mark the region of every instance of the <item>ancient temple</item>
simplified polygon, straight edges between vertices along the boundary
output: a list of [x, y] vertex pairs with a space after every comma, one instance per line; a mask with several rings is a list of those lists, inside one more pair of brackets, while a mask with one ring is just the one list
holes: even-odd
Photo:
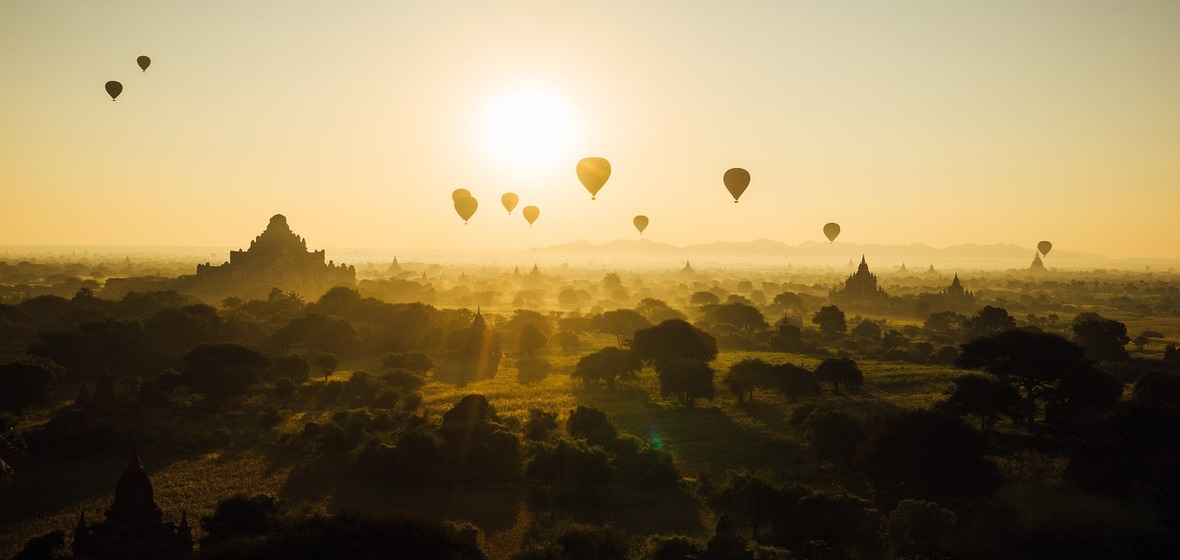
[[166, 520], [162, 511], [154, 501], [154, 489], [136, 451], [118, 483], [113, 501], [101, 523], [87, 524], [84, 512], [80, 513], [78, 522], [74, 530], [72, 546], [75, 560], [175, 560], [191, 558], [193, 547], [191, 529], [183, 512], [179, 524]]
[[862, 254], [862, 259], [855, 273], [849, 276], [846, 280], [842, 289], [833, 290], [830, 295], [830, 299], [839, 304], [858, 306], [870, 306], [879, 304], [887, 301], [888, 295], [884, 290], [878, 287], [878, 281], [876, 275], [870, 272], [866, 260]]
[[1047, 270], [1042, 261], [1039, 252], [1035, 254], [1034, 259], [1030, 266], [1029, 270], [1033, 272], [1044, 272]]
[[54, 431], [60, 435], [82, 434], [100, 428], [105, 428], [117, 434], [129, 434], [134, 428], [136, 421], [136, 412], [129, 400], [116, 395], [112, 378], [109, 374], [104, 374], [97, 380], [94, 392], [92, 396], [85, 385], [79, 386], [79, 392], [74, 402], [58, 411], [53, 421]]
[[974, 294], [963, 287], [956, 272], [951, 284], [942, 293], [945, 299], [945, 302], [948, 307], [955, 310], [970, 309], [975, 303]]
[[285, 216], [280, 214], [272, 217], [266, 229], [252, 241], [247, 250], [232, 251], [228, 262], [218, 265], [205, 264], [198, 265], [196, 275], [181, 277], [182, 286], [193, 293], [215, 295], [236, 295], [250, 297], [263, 297], [274, 287], [286, 292], [295, 292], [312, 301], [335, 286], [356, 287], [355, 267], [329, 261], [325, 264], [325, 251], [308, 251], [306, 240], [293, 232], [288, 225]]

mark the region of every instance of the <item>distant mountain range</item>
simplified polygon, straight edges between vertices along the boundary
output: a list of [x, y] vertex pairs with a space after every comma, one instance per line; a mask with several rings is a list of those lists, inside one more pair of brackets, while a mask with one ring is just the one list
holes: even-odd
[[[596, 245], [584, 240], [529, 250], [527, 254], [536, 258], [552, 258], [645, 260], [684, 259], [698, 262], [715, 261], [777, 262], [815, 266], [840, 266], [851, 260], [858, 261], [863, 254], [870, 264], [884, 267], [905, 265], [910, 271], [921, 271], [932, 265], [938, 268], [949, 266], [986, 269], [1005, 268], [1028, 268], [1036, 254], [1036, 248], [1005, 244], [964, 244], [938, 248], [922, 244], [901, 245], [806, 242], [796, 245], [765, 239], [741, 242], [717, 242], [693, 244], [683, 247], [643, 239], [612, 241]], [[1142, 269], [1146, 266], [1163, 270], [1180, 265], [1180, 259], [1113, 259], [1097, 254], [1054, 249], [1043, 258], [1046, 266], [1052, 268], [1101, 268]]]

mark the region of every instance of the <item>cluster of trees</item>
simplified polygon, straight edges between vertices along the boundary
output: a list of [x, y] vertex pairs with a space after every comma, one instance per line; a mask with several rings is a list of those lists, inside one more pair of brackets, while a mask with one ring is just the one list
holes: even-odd
[[571, 377], [590, 383], [602, 382], [612, 389], [617, 380], [634, 378], [644, 365], [652, 367], [658, 376], [662, 395], [675, 398], [691, 407], [698, 398], [714, 398], [714, 382], [715, 372], [708, 363], [716, 358], [718, 351], [715, 338], [681, 319], [668, 319], [657, 325], [635, 331], [629, 348], [608, 347], [587, 355], [580, 359]]

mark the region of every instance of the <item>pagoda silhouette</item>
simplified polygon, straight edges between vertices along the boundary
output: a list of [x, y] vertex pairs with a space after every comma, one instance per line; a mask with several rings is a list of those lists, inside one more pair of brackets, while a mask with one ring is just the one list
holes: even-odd
[[193, 543], [191, 528], [183, 511], [179, 524], [166, 520], [163, 513], [154, 500], [154, 489], [135, 448], [130, 463], [118, 482], [112, 504], [106, 511], [105, 520], [100, 523], [87, 524], [84, 512], [80, 512], [78, 522], [74, 530], [72, 546], [75, 560], [176, 560], [192, 558]]
[[204, 264], [198, 265], [196, 275], [180, 277], [182, 289], [198, 294], [219, 295], [233, 295], [262, 298], [273, 288], [302, 295], [309, 299], [315, 299], [333, 287], [342, 286], [356, 288], [355, 266], [337, 265], [332, 261], [325, 262], [325, 250], [308, 251], [306, 240], [291, 230], [284, 215], [276, 214], [270, 220], [266, 229], [251, 242], [247, 250], [231, 251], [229, 261], [219, 265]]

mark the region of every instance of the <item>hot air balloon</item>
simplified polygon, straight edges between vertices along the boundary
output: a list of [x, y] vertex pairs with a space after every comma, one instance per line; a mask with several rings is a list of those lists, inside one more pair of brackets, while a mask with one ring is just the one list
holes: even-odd
[[473, 195], [466, 189], [461, 188], [453, 191], [452, 196], [453, 201], [457, 203], [460, 199], [465, 198], [469, 198]]
[[823, 232], [830, 242], [834, 242], [841, 230], [840, 226], [835, 223], [828, 223], [823, 226]]
[[468, 196], [455, 200], [454, 205], [456, 211], [464, 221], [466, 223], [474, 214], [478, 206], [477, 200], [474, 197]]
[[580, 160], [577, 165], [576, 171], [579, 179], [592, 196], [592, 200], [596, 200], [596, 194], [609, 179], [611, 172], [611, 167], [609, 163], [606, 159], [598, 157], [591, 157]]
[[1052, 243], [1048, 241], [1040, 241], [1037, 246], [1038, 251], [1043, 255], [1047, 256], [1047, 254], [1051, 251], [1052, 247]]
[[648, 226], [649, 222], [649, 218], [643, 215], [638, 215], [633, 218], [633, 223], [637, 230], [642, 234], [645, 229]]
[[535, 206], [526, 206], [522, 211], [523, 215], [530, 225], [531, 226], [536, 220], [539, 216], [540, 212], [539, 208]]
[[506, 193], [500, 197], [503, 205], [510, 215], [514, 208], [518, 205], [519, 201], [518, 195], [511, 193]]
[[748, 187], [751, 178], [749, 172], [741, 168], [731, 168], [724, 173], [723, 180], [727, 189], [733, 197], [736, 204], [742, 194]]
[[147, 56], [139, 56], [137, 59], [137, 63], [140, 68], [145, 72], [148, 67], [149, 67], [151, 63], [151, 59]]
[[113, 101], [122, 93], [123, 87], [121, 83], [117, 81], [108, 81], [105, 85], [106, 92], [110, 95]]

